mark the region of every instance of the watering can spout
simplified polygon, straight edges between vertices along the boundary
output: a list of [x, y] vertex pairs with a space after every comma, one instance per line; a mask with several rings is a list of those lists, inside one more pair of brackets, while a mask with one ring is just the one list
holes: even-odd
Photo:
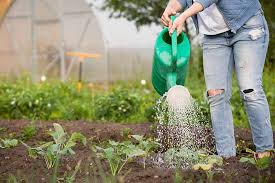
[[[178, 37], [175, 30], [170, 37], [169, 33], [168, 28], [164, 28], [158, 36], [155, 45], [154, 58], [152, 70], [152, 83], [156, 91], [161, 95], [162, 95], [166, 92], [172, 87], [176, 85], [184, 85], [190, 54], [190, 44], [188, 39], [185, 33], [181, 33]], [[171, 18], [173, 22], [176, 17], [172, 16]]]

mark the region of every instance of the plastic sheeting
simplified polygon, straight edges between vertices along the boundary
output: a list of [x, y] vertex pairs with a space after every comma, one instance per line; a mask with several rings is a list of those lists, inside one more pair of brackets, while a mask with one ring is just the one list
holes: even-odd
[[35, 82], [45, 75], [48, 79], [73, 80], [77, 80], [78, 76], [78, 64], [77, 59], [66, 56], [65, 52], [77, 52], [94, 53], [102, 55], [99, 59], [85, 59], [83, 66], [83, 80], [94, 82], [104, 82], [117, 80], [140, 79], [146, 79], [150, 78], [151, 68], [151, 61], [153, 52], [153, 48], [108, 48], [101, 30], [99, 19], [93, 12], [85, 0], [16, 0], [11, 7], [3, 21], [0, 27], [0, 76], [6, 76], [9, 78], [16, 78], [26, 74], [31, 75]]

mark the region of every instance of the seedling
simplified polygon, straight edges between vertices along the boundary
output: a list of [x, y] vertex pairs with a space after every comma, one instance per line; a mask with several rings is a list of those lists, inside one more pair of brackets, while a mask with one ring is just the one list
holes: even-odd
[[132, 135], [131, 137], [135, 139], [138, 143], [138, 147], [144, 151], [145, 153], [143, 157], [143, 168], [145, 169], [146, 164], [146, 160], [152, 151], [156, 150], [160, 145], [160, 144], [156, 142], [151, 139], [150, 138], [146, 140], [143, 136], [137, 135]]
[[[270, 178], [270, 174], [269, 176], [263, 176], [261, 175], [261, 171], [266, 169], [269, 168], [272, 163], [272, 157], [265, 157], [258, 159], [257, 159], [253, 157], [242, 157], [240, 160], [241, 163], [248, 163], [254, 165], [256, 167], [258, 176], [258, 182], [268, 182], [268, 179]], [[252, 151], [252, 150], [247, 148], [246, 151], [254, 156], [256, 152]], [[275, 150], [270, 150], [274, 152], [275, 152]]]
[[37, 132], [36, 127], [33, 123], [31, 124], [26, 126], [22, 129], [21, 134], [21, 139], [24, 141], [31, 139]]
[[54, 125], [54, 131], [50, 131], [49, 133], [51, 137], [52, 137], [54, 141], [47, 142], [37, 147], [31, 147], [21, 141], [22, 144], [27, 147], [29, 155], [30, 156], [34, 158], [36, 158], [39, 156], [43, 157], [46, 163], [47, 168], [49, 169], [54, 168], [53, 173], [53, 182], [57, 182], [57, 172], [61, 156], [75, 154], [75, 153], [72, 148], [75, 146], [77, 141], [79, 141], [84, 145], [86, 145], [86, 139], [81, 133], [75, 132], [68, 138], [67, 139], [67, 134], [65, 133], [63, 128], [58, 124], [54, 122], [53, 127]]
[[[111, 174], [114, 176], [120, 173], [125, 164], [131, 160], [136, 157], [142, 157], [146, 158], [150, 152], [152, 150], [153, 146], [152, 144], [157, 145], [155, 144], [157, 143], [144, 140], [142, 136], [134, 135], [132, 135], [133, 138], [138, 141], [137, 145], [134, 144], [130, 141], [119, 142], [111, 141], [110, 139], [109, 143], [106, 148], [104, 148], [97, 146], [94, 149], [99, 157], [101, 157], [107, 160], [109, 164], [111, 170]], [[145, 162], [144, 165], [145, 167]]]
[[97, 155], [105, 159], [107, 159], [108, 162], [111, 170], [112, 175], [114, 176], [120, 173], [120, 172], [126, 163], [132, 159], [132, 158], [140, 156], [145, 155], [145, 151], [144, 151], [140, 149], [136, 146], [131, 143], [130, 141], [126, 141], [121, 143], [109, 140], [109, 147], [105, 148], [103, 148], [96, 146], [96, 150], [98, 151]]
[[220, 166], [224, 165], [223, 164], [223, 160], [222, 157], [214, 155], [209, 155], [211, 156], [205, 156], [204, 163], [199, 163], [193, 166], [193, 169], [196, 170], [202, 169], [206, 173], [208, 182], [212, 182], [213, 180], [213, 179], [215, 172], [213, 169], [215, 165]]
[[4, 148], [2, 149], [7, 148], [11, 148], [17, 146], [18, 142], [18, 140], [16, 139], [1, 139], [0, 137], [1, 142], [0, 143], [0, 148]]
[[[265, 157], [258, 159], [253, 158], [255, 157], [242, 157], [240, 160], [241, 163], [248, 163], [253, 165], [259, 170], [263, 170], [269, 168], [271, 164], [272, 158], [270, 157]], [[257, 153], [252, 150], [247, 148], [246, 151], [247, 152], [253, 155]], [[275, 150], [272, 151], [275, 152]]]

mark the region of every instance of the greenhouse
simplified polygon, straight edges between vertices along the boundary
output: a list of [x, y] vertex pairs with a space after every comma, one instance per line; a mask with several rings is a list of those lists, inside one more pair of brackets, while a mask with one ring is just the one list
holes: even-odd
[[93, 58], [85, 58], [83, 62], [83, 79], [92, 82], [110, 82], [113, 80], [120, 80], [132, 78], [148, 78], [150, 72], [151, 49], [142, 48], [136, 49], [118, 48], [111, 48], [108, 41], [104, 36], [102, 24], [97, 16], [101, 16], [101, 14], [96, 16], [93, 10], [86, 1], [64, 0], [53, 1], [51, 0], [18, 0], [10, 1], [11, 5], [7, 8], [6, 12], [3, 16], [0, 29], [0, 36], [1, 40], [0, 47], [1, 66], [0, 75], [5, 76], [18, 77], [24, 74], [31, 75], [34, 80], [38, 81], [43, 75], [50, 79], [73, 80], [78, 77], [79, 60], [77, 56], [71, 56], [66, 53], [71, 52], [101, 55], [99, 57]]

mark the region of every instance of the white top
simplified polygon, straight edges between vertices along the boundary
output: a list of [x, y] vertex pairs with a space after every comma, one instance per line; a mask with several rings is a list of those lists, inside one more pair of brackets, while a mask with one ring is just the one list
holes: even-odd
[[[217, 4], [212, 4], [212, 5], [197, 14], [199, 27], [199, 32], [206, 35], [214, 35], [225, 32], [229, 30], [230, 30], [225, 21], [222, 15], [218, 9], [216, 5]], [[196, 0], [194, 0], [195, 3]]]

